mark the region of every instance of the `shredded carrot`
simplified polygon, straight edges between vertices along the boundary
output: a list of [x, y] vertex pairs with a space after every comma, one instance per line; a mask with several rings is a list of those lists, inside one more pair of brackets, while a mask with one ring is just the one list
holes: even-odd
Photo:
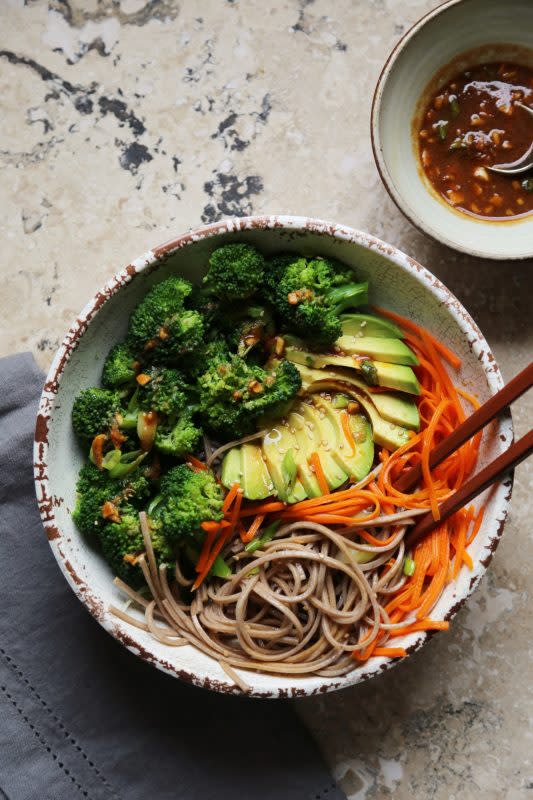
[[201, 572], [205, 566], [212, 546], [217, 534], [220, 530], [220, 526], [215, 527], [208, 532], [206, 537], [197, 563], [195, 568], [197, 572]]
[[377, 656], [381, 656], [393, 658], [401, 658], [406, 656], [407, 652], [404, 648], [398, 647], [376, 647], [373, 652], [373, 655]]
[[191, 589], [196, 590], [207, 576], [215, 560], [223, 546], [232, 537], [239, 515], [240, 507], [244, 496], [238, 491], [234, 494], [236, 498], [234, 502], [229, 525], [225, 530], [221, 532], [216, 542], [212, 548], [201, 571], [199, 573]]
[[342, 411], [340, 415], [342, 428], [345, 436], [349, 444], [352, 449], [351, 457], [355, 455], [356, 449], [356, 445], [350, 423], [350, 417], [346, 411]]
[[260, 528], [266, 515], [263, 514], [258, 514], [252, 523], [247, 531], [241, 532], [240, 536], [243, 543], [247, 543], [251, 541]]
[[206, 464], [192, 455], [188, 454], [185, 458], [186, 463], [200, 471], [208, 470]]
[[475, 520], [474, 525], [472, 532], [469, 537], [467, 543], [467, 547], [471, 544], [476, 537], [478, 533], [482, 523], [485, 509], [484, 505], [480, 510]]
[[406, 635], [413, 632], [429, 630], [448, 630], [450, 625], [448, 621], [426, 619], [410, 623], [406, 623], [405, 627], [392, 629], [388, 632], [390, 637], [398, 637]]
[[317, 452], [313, 452], [310, 457], [309, 460], [310, 465], [313, 467], [314, 473], [320, 488], [322, 495], [328, 495], [330, 492], [328, 483], [321, 463], [320, 458]]
[[240, 484], [236, 481], [232, 486], [225, 498], [223, 504], [222, 509], [222, 513], [226, 514], [235, 499], [239, 493], [240, 488]]

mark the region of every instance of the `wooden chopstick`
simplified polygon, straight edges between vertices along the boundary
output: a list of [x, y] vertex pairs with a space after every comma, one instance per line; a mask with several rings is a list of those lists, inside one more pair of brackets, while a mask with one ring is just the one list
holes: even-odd
[[422, 516], [417, 524], [409, 532], [405, 537], [406, 549], [410, 549], [421, 539], [441, 524], [453, 514], [497, 480], [516, 466], [533, 452], [533, 429], [478, 473], [467, 481], [451, 496], [439, 505], [440, 519], [435, 521], [431, 511]]
[[[433, 468], [439, 464], [503, 411], [508, 406], [517, 399], [533, 385], [533, 361], [528, 366], [471, 415], [448, 436], [431, 451], [429, 460], [430, 468]], [[409, 492], [421, 479], [421, 465], [419, 463], [399, 477], [395, 487], [402, 492]]]

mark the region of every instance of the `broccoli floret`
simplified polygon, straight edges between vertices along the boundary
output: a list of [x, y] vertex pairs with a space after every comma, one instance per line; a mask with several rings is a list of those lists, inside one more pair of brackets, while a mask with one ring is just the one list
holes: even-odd
[[[123, 504], [126, 503], [130, 506], [137, 506], [149, 497], [151, 488], [148, 480], [139, 468], [120, 479], [111, 479], [107, 471], [100, 470], [90, 462], [84, 465], [80, 471], [77, 484], [77, 502], [72, 514], [75, 523], [81, 532], [87, 535], [94, 534], [107, 524], [104, 515], [104, 504], [111, 503], [119, 515]], [[109, 507], [108, 512], [113, 511]]]
[[120, 408], [120, 401], [119, 396], [116, 392], [94, 387], [82, 390], [75, 398], [72, 411], [72, 422], [75, 433], [83, 442], [90, 442], [99, 434], [108, 430], [115, 420]]
[[189, 537], [201, 532], [201, 522], [222, 519], [223, 492], [212, 473], [208, 471], [194, 472], [186, 465], [179, 465], [168, 471], [161, 481], [161, 499], [153, 513], [155, 523], [160, 523], [170, 544], [175, 545], [184, 537]]
[[166, 363], [195, 350], [202, 341], [204, 328], [201, 315], [197, 311], [184, 309], [184, 302], [193, 289], [189, 282], [177, 277], [172, 277], [153, 287], [131, 315], [128, 337], [128, 342], [135, 352], [143, 355], [145, 359], [155, 363]]
[[220, 336], [218, 338], [207, 342], [195, 353], [184, 358], [180, 365], [191, 379], [195, 380], [208, 369], [220, 363], [223, 363], [231, 357], [231, 353], [224, 337]]
[[237, 310], [233, 314], [230, 310], [225, 317], [225, 325], [232, 329], [227, 336], [227, 341], [230, 348], [239, 355], [244, 357], [253, 349], [260, 350], [266, 339], [274, 334], [274, 327], [271, 312], [264, 306], [256, 305]]
[[125, 386], [133, 383], [136, 373], [134, 356], [130, 349], [126, 343], [119, 343], [112, 348], [107, 357], [104, 363], [102, 374], [102, 383], [105, 388], [112, 389]]
[[280, 362], [275, 372], [269, 373], [260, 367], [246, 363], [241, 357], [234, 355], [228, 361], [215, 363], [199, 378], [200, 396], [200, 412], [207, 425], [214, 433], [229, 437], [239, 438], [253, 431], [257, 417], [267, 412], [273, 413], [294, 396], [301, 386], [301, 381], [297, 368], [286, 362]]
[[186, 390], [187, 386], [184, 376], [177, 369], [153, 367], [143, 371], [139, 378], [144, 378], [140, 383], [137, 398], [139, 407], [145, 411], [155, 411], [168, 415], [177, 413], [184, 408], [186, 401]]
[[276, 300], [276, 295], [279, 283], [284, 274], [287, 267], [295, 261], [297, 257], [290, 254], [280, 254], [267, 259], [265, 265], [265, 269], [263, 283], [261, 288], [261, 292], [264, 298], [271, 304], [275, 304]]
[[158, 427], [154, 443], [156, 448], [164, 454], [173, 456], [179, 458], [187, 454], [195, 451], [199, 444], [202, 433], [201, 429], [196, 426], [193, 420], [193, 415], [191, 410], [187, 409], [178, 416], [172, 416]]
[[204, 278], [204, 284], [215, 296], [233, 300], [248, 298], [262, 286], [265, 265], [264, 258], [253, 246], [243, 243], [225, 245], [215, 250], [210, 256], [208, 273]]
[[[103, 526], [99, 532], [99, 539], [104, 557], [115, 574], [131, 586], [136, 587], [142, 585], [144, 578], [140, 567], [135, 558], [145, 551], [145, 543], [141, 532], [137, 508], [126, 506], [121, 511], [121, 522], [110, 522]], [[157, 563], [174, 563], [176, 554], [168, 543], [159, 525], [150, 529], [152, 543]]]
[[276, 289], [275, 306], [280, 319], [285, 328], [298, 334], [317, 346], [326, 346], [332, 344], [341, 334], [341, 325], [338, 315], [347, 308], [365, 304], [368, 300], [366, 283], [345, 282], [352, 277], [345, 269], [339, 271], [336, 263], [322, 258], [296, 258], [285, 270]]

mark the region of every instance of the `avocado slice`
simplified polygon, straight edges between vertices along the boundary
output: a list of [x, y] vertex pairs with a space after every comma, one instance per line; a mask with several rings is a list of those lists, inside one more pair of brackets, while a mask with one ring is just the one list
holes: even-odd
[[403, 338], [402, 331], [393, 323], [381, 317], [363, 313], [351, 313], [344, 314], [340, 317], [343, 335], [388, 338]]
[[274, 486], [272, 479], [263, 458], [262, 448], [259, 444], [253, 443], [246, 443], [241, 446], [242, 481], [241, 484], [244, 495], [248, 500], [261, 500], [273, 494]]
[[231, 488], [232, 485], [237, 482], [242, 483], [242, 468], [241, 447], [234, 447], [226, 452], [222, 463], [221, 474], [221, 481], [226, 488]]
[[[420, 391], [420, 387], [414, 373], [410, 367], [404, 365], [390, 364], [380, 361], [370, 361], [374, 368], [377, 380], [379, 386], [418, 395]], [[352, 356], [341, 356], [333, 354], [314, 353], [291, 346], [287, 346], [284, 354], [288, 360], [312, 369], [321, 369], [325, 367], [338, 367], [354, 369], [359, 375], [361, 372], [361, 362]]]
[[308, 426], [312, 425], [316, 428], [318, 441], [317, 452], [327, 481], [330, 489], [335, 489], [342, 485], [351, 474], [350, 468], [345, 469], [341, 461], [336, 458], [337, 449], [342, 442], [338, 429], [326, 422], [324, 413], [308, 402], [302, 402], [297, 409], [305, 419]]
[[366, 356], [372, 359], [390, 363], [416, 366], [419, 362], [416, 356], [410, 348], [399, 338], [361, 337], [344, 335], [337, 339], [336, 346], [349, 355], [361, 355]]
[[308, 423], [303, 416], [295, 411], [289, 415], [288, 422], [289, 428], [295, 439], [297, 444], [296, 453], [296, 458], [298, 465], [298, 474], [308, 497], [314, 497], [323, 496], [317, 479], [309, 464], [309, 459], [314, 452], [318, 451], [320, 443], [318, 432], [313, 423]]
[[297, 456], [298, 452], [296, 439], [291, 432], [287, 423], [280, 422], [264, 437], [262, 445], [264, 459], [278, 497], [284, 502], [293, 503], [307, 498], [307, 494], [300, 480], [297, 478], [292, 487], [292, 492], [288, 493], [288, 488], [283, 468], [283, 459], [287, 451], [293, 447]]
[[414, 372], [410, 367], [403, 365], [386, 363], [381, 361], [373, 361], [377, 376], [379, 386], [405, 392], [410, 394], [419, 395], [421, 390], [419, 383]]
[[351, 372], [346, 371], [316, 370], [298, 364], [299, 371], [302, 379], [302, 391], [306, 391], [314, 382], [322, 380], [332, 380], [341, 381], [354, 387], [366, 394], [384, 420], [392, 422], [402, 427], [418, 431], [420, 426], [420, 419], [418, 409], [413, 399], [402, 393], [392, 392], [375, 391]]
[[[372, 402], [366, 394], [340, 381], [337, 376], [332, 380], [330, 376], [324, 380], [319, 380], [308, 385], [307, 392], [338, 392], [352, 397], [362, 405], [372, 425], [373, 438], [376, 443], [390, 450], [395, 450], [407, 442], [409, 438], [409, 429], [383, 419]], [[319, 371], [319, 375], [324, 374]]]
[[315, 396], [314, 401], [316, 407], [319, 412], [318, 417], [318, 424], [325, 436], [335, 436], [338, 444], [332, 454], [334, 458], [346, 472], [348, 476], [358, 481], [367, 475], [371, 468], [374, 457], [374, 445], [371, 426], [363, 415], [349, 415], [350, 424], [356, 444], [356, 452], [352, 454], [350, 446], [346, 439], [342, 426], [340, 415], [341, 411], [333, 407], [331, 402], [320, 396]]

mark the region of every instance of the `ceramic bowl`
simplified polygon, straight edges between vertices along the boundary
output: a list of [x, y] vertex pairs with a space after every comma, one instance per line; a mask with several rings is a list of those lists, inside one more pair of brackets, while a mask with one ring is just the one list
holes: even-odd
[[[455, 210], [438, 196], [425, 177], [419, 161], [417, 136], [413, 134], [413, 123], [428, 98], [428, 85], [439, 72], [439, 84], [443, 85], [455, 74], [474, 64], [500, 60], [527, 59], [528, 65], [533, 66], [533, 3], [529, 0], [451, 0], [428, 14], [416, 23], [399, 42], [386, 62], [375, 90], [371, 118], [371, 131], [374, 155], [382, 179], [390, 195], [399, 208], [415, 226], [444, 244], [472, 255], [496, 259], [521, 259], [533, 257], [533, 213], [523, 218], [492, 222], [465, 215]], [[449, 73], [445, 67], [454, 61]]]
[[[130, 626], [108, 613], [109, 604], [121, 604], [124, 599], [112, 583], [113, 575], [98, 551], [78, 533], [71, 518], [77, 473], [85, 457], [72, 432], [70, 416], [74, 397], [81, 389], [99, 383], [103, 360], [111, 346], [124, 337], [130, 313], [151, 286], [174, 273], [197, 282], [204, 272], [210, 251], [228, 241], [248, 241], [267, 253], [284, 250], [332, 256], [354, 267], [359, 277], [370, 281], [372, 301], [411, 317], [428, 328], [464, 360], [457, 381], [484, 401], [502, 386], [501, 373], [480, 330], [455, 297], [425, 268], [393, 247], [365, 233], [342, 226], [306, 218], [273, 216], [235, 219], [210, 225], [176, 238], [133, 261], [92, 298], [71, 327], [55, 357], [43, 391], [36, 428], [35, 455], [36, 490], [45, 531], [59, 565], [74, 592], [105, 629], [137, 655], [170, 674], [200, 686], [229, 693], [240, 693], [215, 661], [190, 646], [172, 648], [156, 642], [146, 633]], [[471, 547], [474, 571], [461, 570], [456, 582], [447, 587], [431, 616], [437, 619], [450, 619], [481, 579], [503, 530], [511, 492], [511, 480], [493, 489], [480, 533]], [[331, 691], [371, 678], [397, 662], [378, 658], [340, 679], [313, 677], [298, 679], [243, 672], [254, 696], [277, 698]], [[513, 439], [510, 416], [501, 418], [484, 436], [481, 454], [482, 463], [504, 451]], [[422, 646], [428, 635], [422, 631], [397, 642], [411, 652]]]

